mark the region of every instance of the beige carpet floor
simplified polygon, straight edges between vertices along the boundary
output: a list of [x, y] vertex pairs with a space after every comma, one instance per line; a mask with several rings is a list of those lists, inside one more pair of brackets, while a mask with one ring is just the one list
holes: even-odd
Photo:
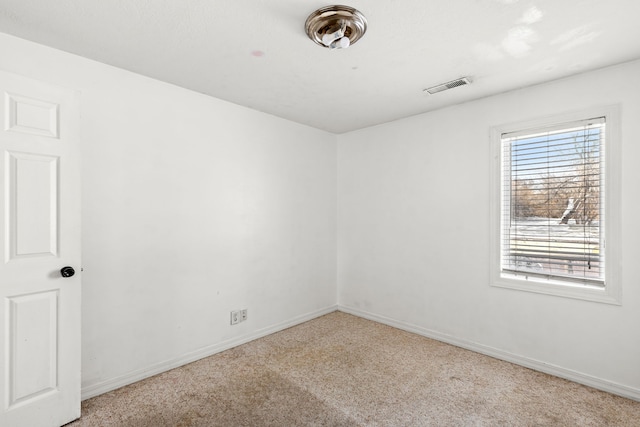
[[640, 403], [538, 372], [340, 312], [335, 312], [297, 326], [83, 402], [81, 419], [68, 425], [72, 427], [103, 426], [387, 426], [640, 426]]

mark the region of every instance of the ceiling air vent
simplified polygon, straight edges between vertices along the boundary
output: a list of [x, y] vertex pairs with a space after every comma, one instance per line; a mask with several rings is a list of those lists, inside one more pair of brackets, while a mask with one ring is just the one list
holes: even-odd
[[423, 90], [430, 94], [434, 94], [440, 92], [462, 86], [470, 84], [471, 82], [470, 78], [464, 77], [446, 83], [440, 84]]

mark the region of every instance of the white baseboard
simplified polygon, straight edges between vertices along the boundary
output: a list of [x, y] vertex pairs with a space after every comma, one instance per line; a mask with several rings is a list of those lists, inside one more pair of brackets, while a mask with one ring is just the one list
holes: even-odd
[[510, 353], [505, 351], [455, 337], [450, 335], [441, 333], [408, 323], [370, 313], [356, 308], [339, 305], [337, 310], [350, 314], [420, 335], [492, 357], [565, 379], [640, 402], [640, 390], [596, 377], [533, 359]]
[[339, 308], [337, 305], [302, 315], [281, 323], [257, 330], [239, 337], [199, 349], [176, 358], [155, 364], [143, 369], [136, 370], [120, 376], [93, 384], [82, 387], [81, 398], [85, 400], [130, 384], [184, 365], [254, 340], [302, 323], [335, 311]]

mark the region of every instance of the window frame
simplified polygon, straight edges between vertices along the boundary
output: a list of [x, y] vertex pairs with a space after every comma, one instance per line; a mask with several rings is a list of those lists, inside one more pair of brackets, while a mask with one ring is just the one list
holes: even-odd
[[[620, 187], [621, 144], [620, 133], [619, 106], [613, 105], [548, 116], [535, 119], [491, 127], [491, 200], [490, 219], [491, 245], [490, 285], [497, 287], [619, 305], [621, 304], [620, 258], [620, 222], [621, 218]], [[542, 278], [533, 276], [526, 277], [515, 277], [501, 272], [501, 247], [502, 225], [501, 221], [502, 209], [501, 200], [503, 192], [502, 159], [502, 134], [539, 129], [601, 116], [606, 119], [604, 155], [605, 162], [604, 175], [604, 186], [605, 198], [604, 205], [605, 265], [604, 288], [587, 286], [569, 281]]]

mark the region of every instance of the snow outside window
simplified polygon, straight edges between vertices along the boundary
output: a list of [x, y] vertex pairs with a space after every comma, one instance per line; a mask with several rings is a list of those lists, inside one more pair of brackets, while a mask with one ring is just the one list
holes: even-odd
[[506, 133], [502, 135], [503, 194], [502, 207], [502, 253], [501, 264], [502, 272], [522, 277], [535, 276], [547, 279], [566, 280], [593, 286], [604, 286], [605, 255], [602, 249], [604, 241], [604, 216], [601, 210], [605, 196], [603, 186], [605, 130], [605, 117], [599, 117], [580, 122], [564, 124], [550, 129], [533, 130], [523, 133]]

